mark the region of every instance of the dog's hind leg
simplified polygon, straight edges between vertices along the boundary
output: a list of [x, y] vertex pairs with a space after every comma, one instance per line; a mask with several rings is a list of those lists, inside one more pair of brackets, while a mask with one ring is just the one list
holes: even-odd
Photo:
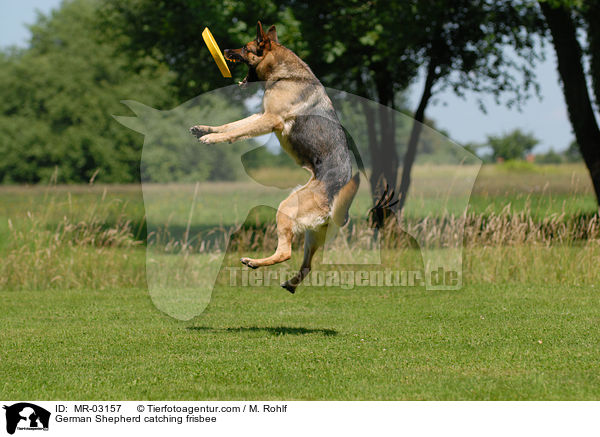
[[291, 258], [293, 233], [294, 223], [292, 218], [282, 211], [285, 200], [278, 209], [276, 217], [278, 240], [276, 252], [270, 257], [259, 259], [253, 259], [245, 257], [240, 260], [243, 264], [254, 269], [263, 266], [268, 266], [285, 261]]
[[293, 277], [281, 284], [281, 286], [293, 294], [297, 287], [311, 271], [312, 261], [314, 255], [319, 248], [324, 245], [327, 229], [327, 225], [322, 225], [313, 230], [308, 230], [305, 232], [304, 255], [303, 261], [299, 272]]
[[314, 229], [326, 222], [329, 212], [326, 195], [322, 187], [320, 182], [312, 180], [302, 188], [294, 192], [280, 204], [277, 212], [276, 219], [278, 239], [278, 243], [276, 251], [272, 256], [260, 259], [242, 258], [241, 262], [249, 267], [254, 268], [271, 265], [285, 261], [291, 258], [292, 244], [294, 229]]

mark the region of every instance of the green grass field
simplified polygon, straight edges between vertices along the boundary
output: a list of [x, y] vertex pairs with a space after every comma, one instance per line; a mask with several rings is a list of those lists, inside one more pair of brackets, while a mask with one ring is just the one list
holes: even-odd
[[[568, 231], [569, 225], [596, 212], [595, 202], [583, 166], [550, 166], [524, 172], [498, 166], [484, 167], [476, 183], [470, 205], [473, 216], [463, 255], [464, 287], [456, 291], [428, 291], [423, 287], [302, 287], [294, 296], [275, 285], [266, 287], [228, 286], [226, 280], [220, 281], [205, 312], [187, 322], [175, 320], [155, 309], [146, 286], [143, 208], [140, 186], [1, 187], [0, 194], [0, 300], [3, 310], [0, 319], [0, 399], [321, 399], [360, 400], [383, 399], [471, 400], [501, 399], [538, 400], [600, 400], [600, 315], [599, 226], [595, 217], [583, 222], [584, 234]], [[235, 225], [234, 213], [217, 205], [234, 195], [237, 208], [248, 210], [262, 198], [260, 190], [247, 190], [235, 182], [204, 185], [205, 204], [190, 221], [184, 202], [174, 218], [194, 229]], [[420, 251], [406, 247], [384, 251], [384, 264], [422, 270]], [[226, 257], [226, 266], [238, 266], [239, 252]], [[369, 195], [364, 186], [356, 203], [368, 205]], [[178, 186], [173, 189], [184, 198], [194, 186]], [[300, 264], [300, 245], [289, 264], [294, 269]], [[429, 174], [427, 168], [416, 168], [416, 177]], [[427, 192], [414, 195], [428, 203]], [[262, 176], [277, 178], [274, 171]], [[164, 219], [174, 216], [166, 209]]]
[[457, 292], [430, 292], [410, 288], [394, 291], [372, 288], [348, 290], [312, 287], [292, 296], [277, 288], [255, 290], [240, 288], [217, 291], [204, 315], [184, 324], [158, 313], [152, 304], [145, 289], [58, 291], [2, 292], [3, 315], [0, 321], [2, 377], [1, 397], [5, 399], [329, 399], [357, 400], [374, 399], [482, 400], [495, 399], [597, 399], [600, 395], [599, 353], [600, 297], [594, 287], [537, 287], [514, 285], [468, 286]]

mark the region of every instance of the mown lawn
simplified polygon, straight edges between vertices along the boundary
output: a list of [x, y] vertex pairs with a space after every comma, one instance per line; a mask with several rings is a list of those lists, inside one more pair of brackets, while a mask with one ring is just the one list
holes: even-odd
[[351, 289], [306, 287], [293, 296], [278, 287], [217, 289], [207, 310], [191, 322], [178, 322], [155, 309], [145, 289], [58, 291], [1, 291], [2, 313], [0, 320], [0, 399], [219, 399], [338, 399], [342, 400], [397, 399], [458, 400], [509, 399], [513, 400], [600, 399], [600, 330], [600, 294], [592, 287], [512, 285], [466, 285], [461, 291], [433, 292], [418, 288], [359, 288]]

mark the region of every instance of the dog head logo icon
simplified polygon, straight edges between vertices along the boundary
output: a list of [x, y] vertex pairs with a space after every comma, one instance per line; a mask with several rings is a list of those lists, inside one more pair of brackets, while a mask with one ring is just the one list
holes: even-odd
[[34, 404], [28, 403], [19, 403], [9, 406], [2, 407], [6, 410], [6, 429], [9, 434], [14, 434], [17, 429], [22, 430], [46, 430], [49, 428], [49, 424], [51, 413], [45, 409]]

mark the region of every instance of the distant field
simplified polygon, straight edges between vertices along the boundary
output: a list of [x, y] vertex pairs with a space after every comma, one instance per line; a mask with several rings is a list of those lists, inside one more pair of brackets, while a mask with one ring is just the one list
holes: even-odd
[[[469, 199], [469, 211], [477, 214], [494, 212], [498, 213], [509, 207], [512, 212], [525, 212], [539, 219], [552, 214], [572, 214], [593, 213], [597, 207], [587, 171], [583, 165], [558, 165], [538, 166], [522, 171], [495, 165], [484, 165], [481, 170]], [[89, 218], [89, 214], [101, 213], [107, 222], [113, 221], [122, 215], [135, 222], [141, 221], [145, 212], [140, 185], [74, 186], [33, 187], [5, 186], [0, 187], [0, 217], [20, 219], [29, 212], [41, 216], [49, 222], [61, 221], [66, 214], [80, 220]], [[191, 224], [199, 226], [214, 226], [240, 224], [236, 217], [258, 205], [271, 203], [276, 204], [287, 196], [291, 188], [306, 182], [307, 174], [303, 169], [270, 169], [258, 172], [255, 177], [266, 184], [288, 186], [278, 191], [267, 191], [262, 185], [236, 182], [203, 183], [199, 185], [198, 207], [194, 211]], [[413, 187], [407, 213], [416, 217], [424, 217], [439, 210], [438, 205], [445, 202], [452, 205], [453, 199], [444, 198], [448, 176], [454, 174], [456, 168], [439, 166], [416, 166], [413, 176]], [[188, 223], [190, 202], [195, 189], [194, 185], [148, 185], [147, 190], [157, 199], [156, 209], [161, 211], [160, 221]], [[353, 205], [352, 212], [355, 216], [362, 215], [371, 205], [368, 184], [363, 180], [359, 193]], [[89, 207], [98, 204], [96, 210]], [[166, 203], [162, 209], [160, 202]]]

